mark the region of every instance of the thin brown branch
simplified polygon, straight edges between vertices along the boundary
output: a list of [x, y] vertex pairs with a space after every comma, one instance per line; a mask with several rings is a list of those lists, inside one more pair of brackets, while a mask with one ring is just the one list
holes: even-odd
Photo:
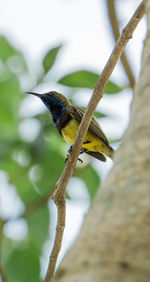
[[[107, 8], [111, 25], [113, 33], [115, 40], [116, 42], [120, 36], [119, 25], [116, 12], [115, 4], [115, 0], [107, 0]], [[125, 71], [129, 81], [131, 89], [132, 88], [134, 88], [135, 84], [135, 80], [134, 75], [129, 62], [126, 54], [124, 50], [120, 58]]]
[[53, 194], [53, 198], [57, 206], [58, 214], [56, 236], [52, 252], [50, 259], [48, 268], [47, 273], [45, 278], [45, 282], [49, 282], [52, 281], [58, 256], [61, 248], [62, 241], [65, 224], [65, 213], [66, 206], [65, 193], [68, 182], [74, 171], [80, 150], [93, 115], [96, 108], [99, 102], [103, 95], [104, 89], [116, 64], [124, 49], [127, 43], [132, 37], [132, 35], [137, 25], [143, 16], [145, 11], [146, 0], [144, 0], [138, 7], [136, 11], [127, 25], [123, 31], [115, 46], [113, 51], [95, 87], [94, 92], [91, 98], [86, 111], [82, 120], [74, 143], [73, 148], [63, 172], [60, 178], [56, 184], [55, 190]]
[[[56, 234], [55, 239], [54, 246], [51, 253], [50, 259], [50, 263], [48, 268], [47, 273], [45, 280], [46, 282], [51, 281], [54, 275], [56, 265], [58, 257], [61, 247], [63, 236], [65, 226], [66, 210], [66, 206], [65, 191], [63, 195], [58, 197], [53, 196], [55, 202], [57, 206], [58, 212], [57, 225], [56, 230]], [[60, 187], [59, 185], [58, 187]]]

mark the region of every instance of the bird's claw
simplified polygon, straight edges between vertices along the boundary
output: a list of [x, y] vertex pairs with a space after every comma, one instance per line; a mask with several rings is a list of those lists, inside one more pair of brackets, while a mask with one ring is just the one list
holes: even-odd
[[[65, 160], [65, 164], [67, 162], [70, 155], [71, 154], [67, 154], [67, 156]], [[83, 160], [79, 158], [78, 157], [78, 161], [80, 161], [80, 163], [83, 163]]]
[[83, 163], [83, 160], [79, 158], [78, 157], [78, 161], [80, 161], [80, 163]]
[[68, 153], [69, 155], [72, 151], [72, 145], [71, 145], [68, 151]]
[[[68, 153], [66, 157], [65, 162], [66, 163], [69, 157], [71, 152], [72, 152], [72, 147], [71, 145], [68, 151]], [[81, 147], [80, 154], [81, 154], [85, 152], [87, 150], [82, 148]], [[79, 158], [78, 157], [78, 161], [80, 161], [80, 163], [83, 163], [83, 160]]]
[[65, 159], [65, 163], [68, 161], [69, 155], [68, 153]]

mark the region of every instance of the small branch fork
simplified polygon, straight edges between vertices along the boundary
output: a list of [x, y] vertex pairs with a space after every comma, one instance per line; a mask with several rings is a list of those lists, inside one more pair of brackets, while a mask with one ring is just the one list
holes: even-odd
[[54, 274], [57, 260], [61, 247], [65, 225], [66, 206], [65, 193], [68, 182], [74, 171], [76, 164], [80, 151], [82, 145], [87, 131], [96, 107], [103, 95], [104, 89], [116, 64], [124, 49], [127, 43], [132, 37], [132, 35], [136, 27], [143, 16], [145, 12], [146, 4], [146, 0], [143, 0], [137, 9], [127, 25], [123, 30], [104, 69], [100, 76], [98, 81], [95, 87], [94, 91], [80, 125], [75, 141], [73, 145], [71, 154], [68, 158], [66, 165], [62, 174], [59, 180], [57, 181], [54, 193], [53, 193], [52, 197], [57, 207], [58, 211], [58, 215], [56, 233], [55, 240], [52, 252], [50, 257], [49, 264], [44, 282], [48, 282], [52, 281]]

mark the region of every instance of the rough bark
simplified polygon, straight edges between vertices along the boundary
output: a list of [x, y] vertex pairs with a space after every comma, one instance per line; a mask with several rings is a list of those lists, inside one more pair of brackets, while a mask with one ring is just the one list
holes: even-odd
[[84, 223], [80, 236], [73, 247], [65, 258], [56, 276], [55, 281], [68, 282], [97, 282], [101, 281], [122, 282], [150, 282], [150, 184], [150, 1], [148, 1], [148, 17], [149, 17], [147, 37], [144, 46], [142, 65], [142, 70], [139, 81], [136, 87], [131, 112], [131, 118], [129, 126], [126, 132], [121, 146], [115, 157], [114, 167], [100, 190]]

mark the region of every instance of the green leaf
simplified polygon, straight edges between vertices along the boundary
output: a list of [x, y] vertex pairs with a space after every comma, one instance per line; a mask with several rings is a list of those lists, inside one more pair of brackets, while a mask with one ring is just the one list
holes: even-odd
[[13, 56], [14, 55], [19, 54], [19, 52], [11, 45], [10, 44], [7, 39], [3, 36], [0, 36], [0, 56], [1, 60], [5, 63], [9, 57]]
[[0, 79], [0, 135], [4, 138], [13, 138], [11, 137], [17, 135], [18, 130], [19, 116], [18, 118], [19, 112], [19, 107], [22, 91], [21, 93], [19, 82], [16, 76], [12, 73], [6, 68], [5, 70], [6, 70], [5, 76], [2, 81]]
[[[4, 238], [3, 243], [3, 257], [5, 257], [4, 263], [4, 272], [6, 273], [7, 281], [12, 282], [31, 282], [35, 281], [38, 282], [42, 282], [42, 280], [40, 277], [40, 258], [38, 253], [37, 250], [32, 243], [25, 241], [19, 242], [21, 243], [11, 241], [6, 238]], [[8, 248], [7, 246], [9, 242], [9, 251], [8, 253]], [[7, 252], [7, 255], [5, 255], [5, 252]]]
[[[104, 118], [108, 116], [108, 115], [97, 111], [94, 113], [94, 117], [97, 118]], [[85, 106], [84, 108], [83, 106], [82, 109], [86, 110]]]
[[46, 74], [50, 69], [51, 69], [55, 62], [59, 51], [61, 49], [62, 45], [58, 45], [58, 46], [53, 48], [49, 50], [47, 54], [45, 56], [43, 60], [43, 67]]
[[104, 118], [108, 116], [108, 115], [97, 111], [94, 113], [94, 117], [99, 118]]
[[61, 78], [58, 82], [66, 86], [75, 87], [88, 88], [92, 89], [94, 88], [97, 81], [99, 77], [99, 75], [95, 73], [89, 71], [83, 70], [79, 71], [77, 71], [69, 74]]
[[7, 139], [6, 137], [6, 139], [0, 138], [1, 149], [0, 152], [0, 164], [2, 160], [9, 157], [10, 155], [16, 148], [17, 147], [20, 145], [20, 141], [14, 138], [13, 139], [13, 135], [12, 138]]
[[107, 94], [115, 94], [120, 92], [124, 89], [120, 87], [111, 81], [108, 81], [108, 82], [105, 88], [104, 93]]
[[53, 149], [48, 148], [42, 153], [44, 153], [42, 157], [37, 161], [37, 163], [42, 169], [41, 174], [35, 183], [38, 188], [39, 191], [45, 195], [45, 194], [49, 193], [49, 195], [53, 192], [56, 183], [61, 174], [65, 164], [64, 159], [64, 158], [60, 152], [53, 147]]
[[[29, 231], [28, 237], [29, 236], [31, 241], [32, 241], [33, 246], [38, 250], [40, 255], [41, 254], [41, 250], [44, 243], [48, 238], [49, 232], [49, 222], [50, 222], [48, 206], [42, 202], [42, 198], [41, 201], [39, 199], [39, 208], [37, 205], [37, 209], [27, 216], [27, 219]], [[40, 204], [41, 202], [41, 207], [40, 208]], [[42, 206], [42, 203], [43, 204], [45, 205]], [[37, 235], [38, 233], [38, 237]]]
[[[80, 71], [73, 72], [61, 78], [58, 82], [63, 85], [71, 87], [86, 88], [94, 89], [95, 86], [99, 78], [99, 75], [96, 73], [90, 71], [82, 70]], [[106, 86], [104, 92], [104, 93], [109, 94], [113, 94], [118, 93], [124, 89], [120, 87], [111, 81], [109, 81]]]
[[10, 70], [18, 76], [18, 75], [22, 74], [27, 73], [28, 69], [27, 64], [26, 64], [24, 56], [21, 53], [17, 52], [20, 54], [12, 56], [9, 58], [8, 59], [7, 64]]
[[9, 158], [5, 160], [0, 162], [0, 169], [8, 173], [8, 179], [9, 183], [14, 185], [15, 186], [18, 193], [25, 205], [27, 205], [36, 200], [37, 199], [41, 198], [42, 195], [35, 189], [35, 187], [29, 178], [29, 167], [23, 167], [18, 163], [11, 157], [9, 157]]

